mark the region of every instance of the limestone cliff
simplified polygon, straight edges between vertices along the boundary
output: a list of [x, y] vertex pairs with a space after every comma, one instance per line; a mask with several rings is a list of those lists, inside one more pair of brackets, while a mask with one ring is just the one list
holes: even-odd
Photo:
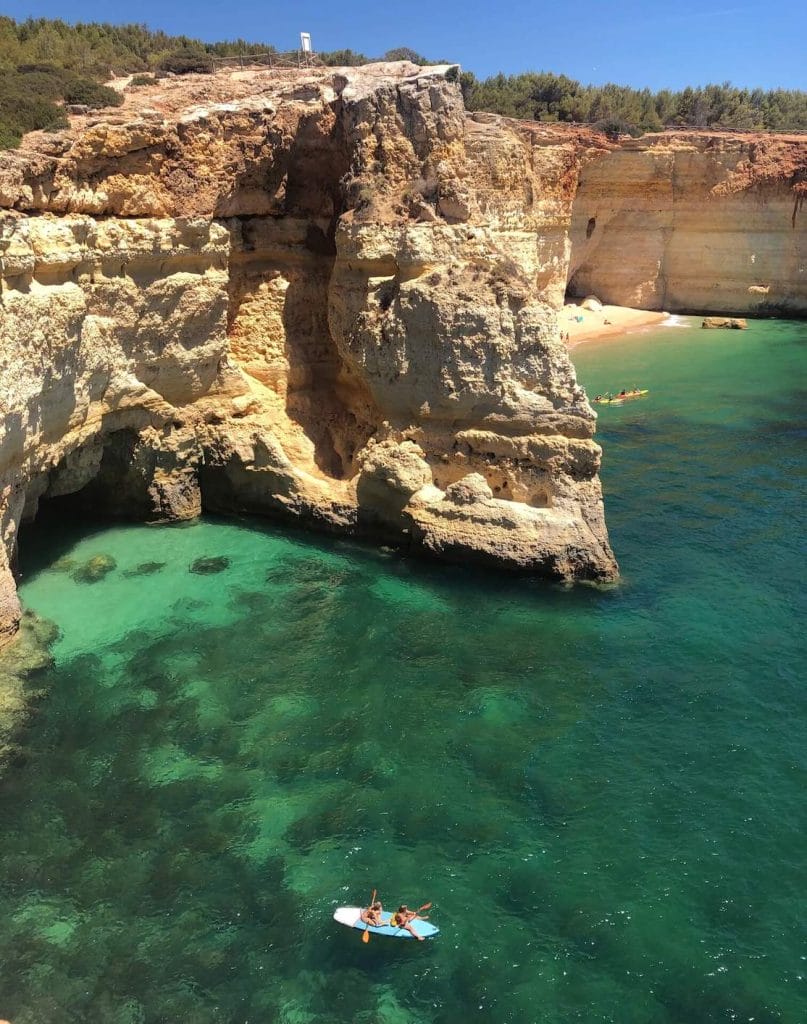
[[19, 614], [12, 572], [20, 524], [45, 500], [72, 494], [111, 513], [151, 520], [183, 519], [207, 509], [252, 511], [323, 528], [392, 541], [416, 552], [516, 568], [559, 579], [609, 579], [617, 573], [604, 525], [593, 414], [560, 341], [556, 315], [566, 283], [571, 209], [581, 159], [605, 143], [480, 115], [466, 116], [453, 67], [422, 69], [404, 63], [344, 70], [244, 71], [175, 79], [129, 94], [121, 109], [72, 119], [69, 132], [29, 135], [20, 151], [0, 157], [0, 396], [3, 418], [0, 449], [0, 634], [13, 634]]
[[609, 304], [676, 311], [807, 314], [807, 213], [802, 208], [807, 189], [807, 137], [674, 132], [623, 142], [607, 152], [595, 153], [582, 170], [571, 226], [570, 292], [578, 297], [593, 293]]

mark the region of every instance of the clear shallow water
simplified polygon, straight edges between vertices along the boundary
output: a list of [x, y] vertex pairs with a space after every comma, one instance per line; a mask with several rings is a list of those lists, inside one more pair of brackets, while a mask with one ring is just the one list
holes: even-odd
[[[0, 1014], [19, 1024], [67, 1021], [457, 1024], [461, 1021], [650, 1024], [807, 1021], [805, 918], [807, 731], [803, 685], [803, 515], [805, 326], [763, 321], [742, 334], [665, 329], [576, 349], [573, 358], [590, 393], [638, 384], [652, 389], [647, 399], [600, 412], [607, 514], [625, 582], [614, 591], [564, 590], [404, 560], [245, 523], [207, 522], [184, 528], [31, 529], [22, 537], [23, 600], [62, 627], [49, 696], [27, 737], [30, 757], [0, 783]], [[441, 936], [427, 945], [375, 939], [367, 946], [329, 920], [334, 905], [364, 902], [376, 886], [387, 903], [432, 901]], [[75, 582], [57, 558], [83, 559], [110, 554], [118, 567], [94, 585]], [[230, 558], [220, 575], [191, 575], [188, 565], [202, 555]], [[146, 561], [166, 563], [151, 575], [125, 575]]]

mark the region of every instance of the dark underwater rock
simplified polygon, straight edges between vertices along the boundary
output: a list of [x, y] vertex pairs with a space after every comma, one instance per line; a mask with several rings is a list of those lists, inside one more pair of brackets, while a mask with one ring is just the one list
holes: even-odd
[[162, 562], [156, 562], [152, 561], [142, 563], [131, 569], [124, 571], [123, 575], [128, 578], [149, 575], [159, 572], [168, 563]]
[[212, 556], [197, 558], [190, 566], [190, 572], [205, 575], [214, 574], [219, 573], [227, 569], [230, 564], [229, 558], [222, 556]]
[[117, 564], [115, 559], [108, 555], [101, 554], [92, 557], [74, 569], [70, 576], [77, 582], [86, 583], [95, 583], [101, 581], [112, 571], [116, 568]]

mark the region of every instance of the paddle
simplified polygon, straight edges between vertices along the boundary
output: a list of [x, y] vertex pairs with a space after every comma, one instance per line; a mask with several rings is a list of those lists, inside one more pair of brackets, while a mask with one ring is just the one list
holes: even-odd
[[[364, 932], [362, 934], [362, 943], [369, 943], [370, 939], [369, 926], [369, 922], [367, 922]], [[375, 902], [377, 890], [374, 888], [370, 903], [371, 908]]]

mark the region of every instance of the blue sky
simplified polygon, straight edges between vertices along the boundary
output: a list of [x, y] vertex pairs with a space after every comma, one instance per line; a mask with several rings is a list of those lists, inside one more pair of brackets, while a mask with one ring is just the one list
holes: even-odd
[[295, 47], [300, 30], [310, 31], [316, 49], [350, 48], [375, 56], [394, 46], [407, 45], [433, 59], [450, 58], [481, 77], [501, 71], [549, 70], [598, 84], [608, 81], [656, 89], [729, 80], [737, 85], [807, 89], [807, 0], [746, 3], [733, 0], [659, 2], [633, 0], [557, 2], [446, 0], [290, 0], [280, 4], [270, 0], [175, 0], [171, 3], [143, 0], [137, 3], [111, 4], [104, 0], [5, 0], [2, 12], [19, 19], [29, 16], [59, 17], [71, 21], [137, 21], [174, 33], [183, 33], [209, 40], [241, 37], [272, 43], [282, 49]]

